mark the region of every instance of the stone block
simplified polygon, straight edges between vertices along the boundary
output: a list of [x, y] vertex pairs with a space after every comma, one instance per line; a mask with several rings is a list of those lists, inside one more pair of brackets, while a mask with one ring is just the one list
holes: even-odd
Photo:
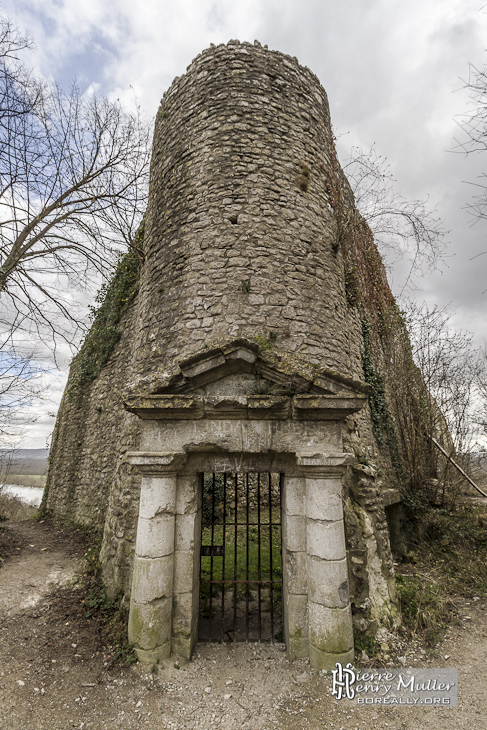
[[173, 593], [186, 593], [193, 590], [194, 582], [194, 568], [195, 556], [194, 551], [181, 551], [177, 550], [174, 555], [174, 580]]
[[175, 528], [175, 520], [174, 516], [164, 514], [149, 519], [139, 518], [138, 523], [136, 545], [136, 556], [143, 557], [157, 558], [172, 554], [174, 550]]
[[173, 556], [168, 556], [160, 558], [142, 558], [137, 556], [134, 561], [131, 598], [138, 603], [147, 603], [164, 597], [168, 598], [172, 597], [173, 581], [173, 567], [174, 563]]
[[308, 634], [308, 599], [307, 595], [286, 594], [285, 599], [285, 615], [287, 622], [287, 631], [290, 637], [307, 638]]
[[129, 617], [128, 630], [129, 641], [138, 649], [149, 651], [168, 644], [170, 648], [172, 604], [172, 599], [165, 598], [149, 604], [141, 604], [133, 600], [131, 602]]
[[308, 555], [313, 555], [326, 560], [340, 560], [344, 558], [346, 554], [344, 528], [343, 521], [327, 522], [318, 520], [308, 519], [306, 527], [307, 537], [307, 551]]
[[195, 597], [192, 593], [186, 593], [184, 594], [174, 594], [173, 599], [172, 626], [172, 632], [173, 636], [180, 634], [187, 636], [191, 635], [193, 623], [193, 612]]
[[307, 591], [307, 556], [305, 552], [292, 552], [283, 548], [283, 557], [284, 563], [283, 568], [283, 572], [286, 589], [289, 593], [296, 594], [305, 594]]
[[306, 513], [308, 517], [318, 520], [334, 521], [343, 519], [343, 508], [341, 490], [341, 481], [337, 478], [318, 479], [314, 478], [306, 478]]
[[173, 636], [171, 640], [171, 654], [181, 659], [185, 662], [190, 660], [191, 658], [193, 647], [193, 641], [191, 636], [188, 636], [179, 634]]
[[156, 477], [142, 477], [140, 500], [139, 516], [146, 519], [150, 519], [161, 513], [174, 513], [176, 505], [176, 480], [174, 476]]
[[177, 483], [176, 510], [177, 514], [184, 514], [196, 512], [198, 505], [198, 487], [199, 479], [198, 475], [192, 475], [190, 476], [177, 476]]
[[175, 544], [175, 548], [180, 551], [184, 550], [185, 551], [194, 550], [195, 544], [195, 534], [196, 514], [188, 514], [184, 515], [178, 514], [176, 517]]
[[138, 661], [144, 664], [151, 665], [157, 664], [169, 658], [171, 653], [171, 642], [169, 640], [162, 645], [150, 650], [146, 650], [136, 647], [134, 648], [137, 655]]
[[290, 551], [295, 552], [306, 551], [306, 518], [302, 516], [290, 515], [283, 514], [282, 533], [282, 537], [283, 545]]
[[288, 660], [292, 662], [298, 659], [305, 658], [309, 657], [309, 643], [307, 635], [306, 637], [292, 637], [286, 638], [287, 654]]
[[306, 507], [306, 489], [304, 477], [289, 477], [285, 476], [282, 496], [283, 504], [283, 512], [288, 515], [295, 515], [304, 516]]
[[325, 653], [339, 654], [348, 652], [353, 649], [354, 643], [351, 613], [350, 607], [344, 608], [331, 608], [309, 601], [308, 607], [309, 615], [309, 637], [310, 645]]
[[349, 662], [353, 664], [354, 660], [354, 649], [340, 653], [331, 653], [322, 651], [311, 644], [309, 646], [309, 656], [311, 669], [330, 671], [336, 669], [336, 664], [337, 662], [345, 666]]
[[347, 559], [336, 561], [325, 560], [312, 556], [308, 556], [307, 563], [308, 587], [308, 594], [311, 601], [333, 608], [345, 608], [349, 603], [349, 593]]

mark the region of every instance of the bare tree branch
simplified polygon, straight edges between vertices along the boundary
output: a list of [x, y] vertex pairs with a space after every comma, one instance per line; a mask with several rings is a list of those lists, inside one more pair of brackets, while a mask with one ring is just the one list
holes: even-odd
[[88, 287], [94, 271], [107, 276], [116, 261], [118, 253], [131, 245], [145, 210], [147, 199], [150, 132], [138, 109], [133, 113], [126, 112], [119, 103], [85, 93], [74, 83], [67, 94], [56, 85], [38, 81], [32, 77], [18, 59], [18, 52], [29, 47], [29, 42], [17, 33], [7, 19], [0, 19], [0, 297], [10, 301], [7, 314], [0, 324], [6, 326], [14, 311], [19, 311], [24, 327], [50, 338], [62, 336], [69, 341], [75, 341], [80, 322], [61, 289], [67, 283], [80, 289]]
[[385, 158], [377, 154], [373, 146], [368, 152], [354, 147], [343, 166], [353, 191], [357, 207], [368, 223], [387, 267], [391, 268], [397, 261], [406, 258], [409, 262], [409, 272], [402, 290], [408, 289], [414, 276], [421, 275], [426, 271], [437, 268], [445, 253], [445, 238], [447, 233], [436, 213], [436, 208], [430, 206], [427, 200], [408, 200], [395, 190], [395, 179]]

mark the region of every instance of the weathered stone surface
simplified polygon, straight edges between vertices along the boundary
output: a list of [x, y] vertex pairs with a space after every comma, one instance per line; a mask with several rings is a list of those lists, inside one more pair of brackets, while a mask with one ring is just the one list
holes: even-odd
[[286, 476], [285, 488], [283, 498], [282, 508], [283, 514], [290, 515], [298, 515], [305, 516], [306, 512], [306, 487], [304, 477], [294, 477]]
[[145, 603], [141, 604], [134, 602], [131, 605], [129, 620], [129, 640], [141, 649], [148, 651], [158, 649], [168, 657], [170, 650], [171, 618], [172, 601], [169, 599], [162, 599], [151, 603]]
[[283, 520], [283, 540], [288, 550], [293, 552], [306, 551], [307, 544], [306, 537], [306, 519], [304, 516], [290, 515], [286, 515]]
[[340, 560], [345, 557], [346, 550], [343, 526], [343, 521], [324, 522], [326, 521], [308, 519], [306, 522], [307, 546], [307, 551], [309, 555], [316, 556], [324, 560]]
[[175, 478], [171, 476], [166, 477], [143, 477], [142, 480], [140, 501], [139, 516], [146, 519], [150, 519], [161, 514], [172, 514], [175, 509], [176, 491]]
[[160, 558], [152, 558], [136, 557], [134, 563], [132, 590], [132, 599], [141, 604], [165, 597], [170, 598], [172, 594], [173, 578], [173, 555]]
[[284, 569], [286, 572], [286, 588], [289, 593], [306, 595], [308, 590], [307, 575], [307, 557], [306, 552], [291, 552], [289, 549], [283, 548], [283, 559], [285, 563]]
[[326, 653], [337, 654], [345, 653], [353, 650], [353, 637], [350, 608], [331, 608], [309, 601], [308, 607], [309, 613], [309, 635], [310, 645], [322, 652]]
[[306, 478], [306, 513], [314, 519], [329, 521], [343, 520], [342, 489], [342, 480], [338, 478], [326, 480], [326, 484], [323, 483], [323, 479]]
[[344, 608], [348, 606], [350, 599], [349, 595], [348, 574], [348, 568], [346, 559], [336, 561], [324, 560], [315, 557], [309, 556], [307, 560], [307, 582], [310, 599], [315, 602], [331, 608]]
[[164, 514], [155, 516], [151, 519], [146, 519], [139, 516], [136, 545], [136, 554], [141, 557], [156, 558], [170, 555], [174, 552], [175, 536], [175, 520], [174, 516]]

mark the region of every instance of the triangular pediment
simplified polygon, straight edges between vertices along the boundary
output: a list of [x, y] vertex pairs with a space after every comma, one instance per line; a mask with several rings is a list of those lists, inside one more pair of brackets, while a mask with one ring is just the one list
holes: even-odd
[[[318, 367], [291, 353], [279, 353], [245, 340], [235, 340], [221, 347], [202, 351], [180, 362], [177, 369], [170, 377], [152, 378], [150, 384], [127, 398], [126, 407], [143, 418], [160, 418], [243, 417], [251, 418], [264, 417], [281, 419], [291, 417], [330, 418], [334, 414], [341, 417], [362, 407], [370, 390], [367, 385], [328, 368]], [[330, 416], [323, 415], [330, 409]]]
[[[179, 362], [179, 371], [166, 382], [152, 383], [149, 391], [153, 394], [187, 394], [210, 390], [212, 395], [216, 393], [215, 385], [220, 383], [229, 396], [233, 382], [237, 390], [234, 394], [256, 395], [339, 394], [359, 394], [369, 393], [369, 387], [364, 383], [325, 367], [318, 367], [291, 353], [280, 353], [265, 349], [247, 340], [240, 339], [230, 342], [224, 346], [202, 351], [189, 358]], [[248, 382], [248, 391], [244, 383]]]

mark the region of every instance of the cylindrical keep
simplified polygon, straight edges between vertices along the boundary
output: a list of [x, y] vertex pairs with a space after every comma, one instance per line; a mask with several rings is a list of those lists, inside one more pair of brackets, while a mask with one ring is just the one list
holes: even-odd
[[233, 337], [268, 338], [269, 334], [280, 351], [297, 353], [316, 363], [360, 377], [360, 355], [351, 343], [342, 259], [332, 191], [339, 189], [344, 177], [336, 162], [326, 94], [313, 73], [288, 56], [256, 46], [234, 42], [209, 49], [200, 54], [164, 95], [156, 122], [151, 173], [150, 199], [146, 220], [146, 264], [141, 282], [137, 366], [140, 375]]

